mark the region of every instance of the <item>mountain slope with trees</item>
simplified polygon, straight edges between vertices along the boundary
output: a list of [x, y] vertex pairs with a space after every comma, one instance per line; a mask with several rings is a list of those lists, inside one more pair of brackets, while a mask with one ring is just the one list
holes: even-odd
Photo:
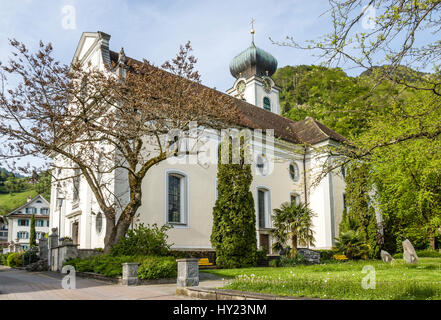
[[[307, 115], [314, 118], [347, 137], [356, 145], [368, 150], [359, 158], [366, 164], [366, 170], [363, 175], [355, 173], [351, 176], [351, 183], [347, 185], [347, 207], [356, 208], [359, 203], [363, 203], [365, 210], [351, 210], [350, 219], [361, 222], [355, 226], [350, 226], [346, 217], [340, 229], [346, 232], [350, 230], [361, 232], [364, 240], [369, 244], [371, 256], [378, 256], [379, 245], [391, 252], [401, 251], [401, 241], [407, 238], [411, 240], [418, 249], [437, 248], [441, 240], [441, 216], [440, 212], [441, 198], [440, 180], [441, 164], [441, 141], [439, 137], [426, 135], [413, 139], [406, 138], [411, 133], [431, 126], [441, 114], [431, 107], [435, 103], [440, 103], [429, 92], [413, 89], [391, 80], [384, 80], [378, 83], [376, 74], [388, 71], [388, 66], [376, 67], [355, 77], [348, 76], [342, 69], [303, 65], [280, 68], [272, 78], [281, 89], [280, 101], [284, 116], [296, 121], [303, 120]], [[373, 202], [378, 203], [378, 209], [382, 213], [384, 233], [383, 237], [368, 232], [369, 220], [365, 213], [371, 211]], [[418, 72], [403, 66], [394, 76], [417, 84], [436, 75]], [[345, 166], [357, 168], [359, 161], [356, 158]], [[399, 145], [394, 142], [401, 136], [406, 137]], [[364, 184], [363, 190], [349, 189]], [[380, 140], [385, 141], [381, 147], [377, 145]], [[375, 215], [369, 214], [375, 221]], [[373, 191], [368, 195], [368, 190]], [[423, 121], [421, 115], [425, 115]]]

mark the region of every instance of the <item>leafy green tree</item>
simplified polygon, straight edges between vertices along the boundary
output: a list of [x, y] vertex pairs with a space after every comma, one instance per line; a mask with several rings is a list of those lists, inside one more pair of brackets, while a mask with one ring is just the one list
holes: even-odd
[[[216, 264], [221, 267], [228, 268], [233, 268], [254, 266], [257, 261], [256, 219], [255, 214], [254, 202], [250, 187], [252, 180], [251, 166], [245, 163], [244, 153], [242, 152], [239, 163], [232, 163], [232, 143], [224, 141], [220, 147], [229, 147], [229, 163], [222, 163], [221, 158], [221, 152], [219, 152], [219, 156], [217, 178], [218, 197], [213, 210], [213, 224], [211, 238], [211, 242], [216, 251]], [[244, 144], [242, 142], [240, 151], [243, 151]]]
[[40, 175], [36, 178], [34, 178], [38, 181], [34, 186], [37, 193], [42, 195], [43, 197], [49, 201], [50, 201], [51, 185], [51, 175], [49, 171], [47, 171], [40, 173]]
[[32, 247], [36, 246], [36, 240], [35, 223], [35, 214], [32, 214], [30, 225], [30, 238], [29, 243], [31, 248]]
[[369, 245], [369, 256], [373, 258], [378, 257], [380, 245], [379, 242], [379, 227], [377, 222], [375, 209], [372, 203], [376, 199], [370, 199], [373, 194], [373, 185], [371, 179], [371, 168], [369, 163], [365, 162], [353, 162], [348, 168], [345, 180], [346, 184], [345, 194], [346, 204], [348, 210], [343, 213], [342, 219], [339, 230], [339, 237], [351, 230], [355, 232], [365, 244]]
[[314, 241], [315, 241], [312, 228], [313, 226], [312, 219], [315, 214], [306, 204], [294, 202], [288, 202], [282, 203], [281, 207], [274, 210], [273, 222], [274, 230], [271, 232], [275, 240], [272, 248], [279, 251], [285, 248], [289, 241], [291, 244], [291, 249], [288, 254], [292, 259], [297, 257], [297, 251], [298, 244], [303, 245], [314, 245]]
[[397, 249], [401, 248], [400, 242], [407, 238], [412, 242], [417, 249], [436, 248], [436, 243], [440, 236], [438, 231], [441, 226], [441, 147], [441, 141], [437, 140], [433, 141], [422, 140], [410, 141], [399, 146], [392, 146], [377, 156], [375, 174], [374, 178], [378, 189], [380, 207], [388, 224], [388, 228], [394, 235]]

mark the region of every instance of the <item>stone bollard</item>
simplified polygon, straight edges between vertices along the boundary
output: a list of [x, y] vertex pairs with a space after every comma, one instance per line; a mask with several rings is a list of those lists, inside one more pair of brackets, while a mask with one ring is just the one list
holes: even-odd
[[177, 259], [178, 267], [177, 287], [199, 286], [199, 269], [198, 264], [199, 258], [186, 258], [184, 259]]
[[45, 238], [43, 238], [39, 240], [39, 258], [42, 260], [47, 260], [48, 258], [48, 240]]
[[48, 236], [48, 262], [49, 270], [56, 271], [56, 266], [58, 262], [53, 260], [58, 260], [58, 256], [57, 255], [55, 256], [54, 248], [58, 247], [58, 233], [57, 235], [58, 228], [53, 228], [51, 229], [52, 233]]
[[122, 279], [122, 284], [127, 286], [136, 285], [138, 284], [137, 272], [138, 270], [138, 263], [123, 263], [122, 266], [123, 266]]

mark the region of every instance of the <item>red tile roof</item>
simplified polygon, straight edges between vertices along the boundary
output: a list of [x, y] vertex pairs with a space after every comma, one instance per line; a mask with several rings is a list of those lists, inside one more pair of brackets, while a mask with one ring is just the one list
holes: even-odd
[[[330, 139], [341, 142], [349, 141], [344, 137], [316, 120], [308, 117], [307, 119], [297, 122], [263, 109], [239, 99], [233, 98], [236, 106], [240, 113], [235, 124], [253, 129], [274, 129], [274, 136], [296, 144], [306, 144], [310, 145]], [[119, 54], [110, 50], [110, 59], [112, 63], [117, 63]], [[142, 63], [139, 61], [126, 56], [127, 61], [134, 63]], [[217, 91], [216, 92], [221, 95], [227, 95], [227, 94]]]

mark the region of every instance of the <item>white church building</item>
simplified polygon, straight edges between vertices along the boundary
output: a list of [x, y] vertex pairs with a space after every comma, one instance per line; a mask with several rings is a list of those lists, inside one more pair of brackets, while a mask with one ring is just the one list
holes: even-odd
[[[259, 248], [268, 248], [271, 253], [272, 211], [286, 201], [299, 201], [307, 203], [316, 215], [313, 219], [315, 241], [314, 248], [329, 248], [333, 246], [344, 208], [344, 179], [340, 170], [330, 173], [316, 185], [312, 183], [320, 171], [324, 158], [321, 147], [334, 146], [346, 141], [344, 137], [312, 118], [297, 122], [280, 116], [279, 89], [271, 78], [277, 68], [277, 60], [270, 54], [255, 46], [254, 39], [249, 47], [232, 59], [229, 70], [235, 79], [230, 89], [225, 93], [234, 97], [242, 120], [240, 125], [251, 129], [274, 130], [274, 145], [268, 153], [256, 155], [252, 165], [253, 179], [251, 190], [255, 203], [257, 240]], [[212, 212], [217, 196], [217, 163], [203, 165], [164, 160], [150, 169], [144, 179], [142, 189], [142, 205], [138, 211], [137, 223], [164, 225], [168, 224], [174, 227], [167, 232], [172, 248], [182, 250], [212, 250], [210, 239], [212, 227]], [[70, 236], [82, 248], [104, 248], [105, 219], [85, 179], [79, 179], [60, 190], [54, 184], [52, 188], [50, 210], [50, 228], [59, 228], [60, 236]], [[121, 54], [109, 49], [110, 35], [100, 32], [84, 32], [81, 37], [73, 59], [103, 69], [106, 65], [110, 67], [120, 60]], [[115, 183], [115, 190], [125, 184]]]

